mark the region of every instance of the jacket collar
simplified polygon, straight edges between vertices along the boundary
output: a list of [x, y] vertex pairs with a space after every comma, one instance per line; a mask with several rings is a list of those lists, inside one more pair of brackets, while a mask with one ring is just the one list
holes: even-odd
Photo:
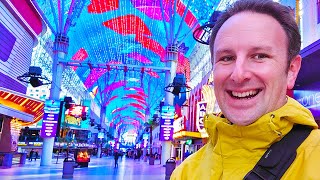
[[[232, 149], [243, 148], [244, 144], [247, 144], [249, 149], [263, 148], [267, 148], [276, 141], [278, 141], [291, 130], [294, 124], [301, 124], [311, 126], [315, 128], [318, 127], [310, 111], [305, 108], [292, 98], [288, 97], [288, 100], [286, 104], [280, 108], [272, 112], [266, 114], [261, 117], [253, 123], [247, 126], [241, 126], [230, 123], [227, 119], [221, 116], [216, 116], [212, 114], [206, 115], [204, 119], [206, 129], [209, 135], [210, 141], [214, 147], [217, 143], [219, 138], [220, 143], [232, 145]], [[237, 143], [240, 139], [242, 143]]]

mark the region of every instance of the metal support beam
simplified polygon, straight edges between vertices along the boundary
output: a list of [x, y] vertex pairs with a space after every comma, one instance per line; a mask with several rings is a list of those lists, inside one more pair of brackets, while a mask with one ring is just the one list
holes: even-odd
[[[164, 26], [165, 29], [167, 42], [169, 42], [169, 36], [168, 31], [169, 33], [167, 26], [165, 16], [166, 11], [165, 10], [163, 4], [163, 0], [160, 0], [160, 5], [161, 11], [162, 19]], [[169, 21], [171, 19], [170, 17]]]
[[174, 38], [173, 44], [176, 44], [181, 30], [182, 28], [183, 23], [186, 17], [190, 4], [191, 0], [189, 0], [187, 4], [187, 6], [184, 12], [181, 20], [177, 31]]
[[48, 1], [50, 2], [50, 3], [52, 14], [53, 15], [56, 26], [56, 32], [59, 33], [59, 25], [57, 15], [55, 12], [55, 9], [53, 4], [53, 0]]
[[[125, 66], [129, 69], [127, 70], [134, 70], [134, 68], [139, 68], [138, 72], [139, 71], [141, 71], [141, 68], [144, 68], [144, 71], [148, 71], [148, 69], [157, 70], [159, 70], [155, 72], [159, 72], [170, 71], [170, 67], [166, 67], [148, 66], [144, 66], [128, 64], [109, 64], [111, 65], [98, 63], [96, 64], [92, 63], [88, 63], [72, 62], [65, 62], [61, 61], [58, 63], [61, 63], [65, 65], [66, 66], [86, 67], [95, 68], [100, 68], [107, 69], [108, 66], [112, 68], [114, 68], [118, 70], [123, 70]], [[133, 69], [130, 69], [131, 68]]]

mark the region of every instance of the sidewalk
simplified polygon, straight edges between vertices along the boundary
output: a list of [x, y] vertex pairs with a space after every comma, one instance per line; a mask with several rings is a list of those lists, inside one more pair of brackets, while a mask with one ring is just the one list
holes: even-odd
[[[118, 168], [114, 168], [114, 161], [113, 156], [109, 157], [98, 158], [94, 157], [92, 158], [88, 168], [75, 168], [74, 175], [73, 179], [80, 180], [96, 180], [100, 179], [121, 180], [165, 180], [165, 167], [161, 166], [159, 160], [155, 160], [155, 165], [150, 165], [142, 160], [138, 161], [139, 160], [127, 159], [126, 157], [120, 158], [118, 162], [119, 166]], [[13, 167], [8, 169], [0, 169], [0, 174], [1, 180], [9, 180], [40, 179], [45, 180], [49, 179], [51, 180], [62, 179], [63, 160], [60, 158], [58, 164], [56, 164], [56, 159], [53, 159], [51, 167], [40, 166], [40, 160], [34, 161], [27, 161], [25, 165], [21, 166], [17, 165], [13, 165]]]

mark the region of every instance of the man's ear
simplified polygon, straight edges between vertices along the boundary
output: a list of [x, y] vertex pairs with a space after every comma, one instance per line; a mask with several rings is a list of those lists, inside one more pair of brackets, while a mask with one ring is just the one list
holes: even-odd
[[301, 67], [301, 63], [302, 59], [300, 55], [298, 55], [294, 57], [290, 63], [288, 71], [287, 82], [287, 89], [291, 89], [293, 88], [297, 77], [300, 69]]

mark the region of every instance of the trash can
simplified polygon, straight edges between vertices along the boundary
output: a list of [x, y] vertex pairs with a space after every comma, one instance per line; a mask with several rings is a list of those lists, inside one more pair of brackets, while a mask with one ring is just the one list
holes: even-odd
[[152, 156], [150, 156], [149, 159], [149, 165], [154, 165], [155, 158]]
[[69, 179], [73, 178], [74, 168], [77, 164], [75, 162], [72, 158], [65, 158], [64, 162], [63, 163], [63, 171], [62, 178], [65, 179]]
[[27, 153], [19, 153], [20, 155], [20, 159], [19, 164], [25, 164], [27, 156]]
[[171, 175], [174, 170], [176, 166], [176, 163], [175, 158], [172, 157], [166, 161], [165, 177], [165, 180], [169, 180]]

